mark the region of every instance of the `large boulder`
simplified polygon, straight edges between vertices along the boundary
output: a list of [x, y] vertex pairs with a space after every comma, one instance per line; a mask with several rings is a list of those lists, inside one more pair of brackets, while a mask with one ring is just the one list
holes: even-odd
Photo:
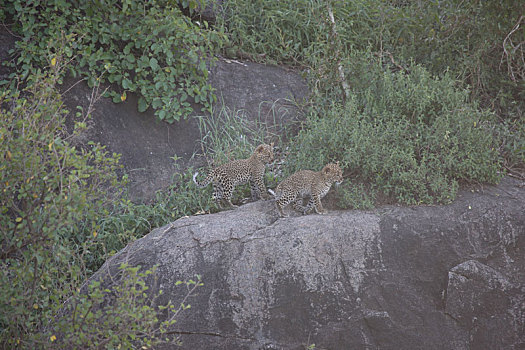
[[[83, 140], [99, 142], [107, 147], [108, 152], [121, 154], [121, 161], [130, 181], [129, 189], [131, 197], [136, 200], [146, 200], [152, 198], [156, 190], [167, 187], [171, 182], [173, 174], [191, 165], [201, 165], [192, 156], [201, 149], [201, 135], [197, 119], [192, 117], [170, 124], [158, 120], [151, 108], [143, 113], [137, 112], [137, 94], [128, 94], [125, 102], [116, 104], [108, 98], [102, 98], [95, 104], [89, 130], [83, 136]], [[214, 109], [218, 112], [224, 108], [240, 117], [249, 121], [255, 119], [272, 124], [286, 124], [298, 118], [298, 110], [292, 101], [301, 101], [308, 96], [308, 85], [296, 72], [283, 68], [220, 58], [210, 70], [210, 84], [215, 88], [218, 101]], [[92, 89], [84, 82], [69, 78], [63, 85], [65, 102], [71, 111], [76, 111], [76, 106], [88, 107], [92, 96]], [[194, 105], [196, 115], [201, 115], [200, 106]], [[172, 159], [175, 155], [180, 159], [176, 165]]]
[[156, 283], [151, 282], [152, 292], [160, 288], [164, 291], [159, 303], [181, 300], [185, 291], [174, 283], [201, 274], [205, 283], [190, 300], [192, 308], [180, 315], [172, 330], [180, 333], [185, 349], [302, 349], [313, 343], [319, 349], [524, 349], [525, 343], [525, 190], [522, 183], [506, 177], [500, 185], [461, 193], [453, 204], [441, 206], [401, 207], [390, 206], [371, 211], [331, 211], [326, 215], [310, 215], [279, 218], [272, 201], [260, 201], [215, 214], [182, 218], [134, 242], [107, 261], [91, 280], [101, 280], [104, 287], [118, 282], [118, 266], [123, 262], [146, 269], [158, 264]]

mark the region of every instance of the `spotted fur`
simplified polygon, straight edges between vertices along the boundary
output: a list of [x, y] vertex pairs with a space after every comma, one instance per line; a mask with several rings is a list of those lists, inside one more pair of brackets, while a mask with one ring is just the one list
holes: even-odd
[[[335, 181], [338, 184], [343, 181], [342, 170], [339, 165], [339, 162], [327, 164], [321, 171], [317, 172], [309, 170], [298, 171], [280, 183], [277, 187], [275, 192], [268, 190], [273, 194], [276, 199], [276, 205], [280, 215], [286, 217], [283, 211], [284, 207], [293, 202], [293, 207], [304, 214], [308, 213], [313, 207], [318, 214], [324, 214], [326, 211], [322, 208], [321, 200], [328, 192]], [[306, 206], [303, 206], [303, 198], [310, 195], [310, 199]]]
[[250, 157], [246, 159], [235, 160], [222, 165], [212, 170], [205, 179], [200, 182], [196, 179], [198, 172], [193, 175], [193, 181], [197, 186], [203, 188], [212, 182], [214, 189], [213, 194], [213, 198], [221, 208], [221, 200], [225, 200], [231, 207], [237, 207], [231, 203], [231, 199], [235, 186], [241, 184], [249, 182], [250, 186], [252, 199], [256, 199], [256, 197], [267, 199], [268, 197], [265, 189], [264, 178], [265, 165], [273, 161], [273, 143], [269, 144], [262, 144], [258, 146]]

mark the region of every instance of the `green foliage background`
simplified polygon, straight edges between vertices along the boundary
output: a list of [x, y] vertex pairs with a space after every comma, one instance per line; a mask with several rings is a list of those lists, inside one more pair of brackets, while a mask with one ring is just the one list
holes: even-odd
[[[22, 40], [17, 41], [16, 75], [20, 80], [26, 79], [35, 68], [46, 66], [54, 56], [68, 61], [68, 68], [74, 76], [85, 76], [90, 86], [107, 81], [117, 86], [107, 94], [117, 103], [125, 100], [129, 91], [139, 94], [138, 110], [142, 112], [151, 106], [159, 119], [171, 122], [178, 120], [193, 111], [189, 99], [201, 104], [208, 111], [215, 98], [208, 80], [208, 65], [213, 63], [214, 54], [226, 38], [220, 31], [209, 28], [206, 22], [198, 23], [183, 15], [179, 3], [183, 3], [191, 12], [201, 3], [197, 1], [158, 0], [154, 1], [127, 0], [95, 1], [69, 1], [64, 0], [42, 1], [8, 0], [4, 9], [3, 17], [9, 16], [17, 19], [15, 30], [22, 34]], [[65, 51], [63, 56], [57, 56], [57, 50]]]
[[[523, 2], [510, 0], [484, 1], [471, 0], [423, 1], [408, 1], [400, 0], [378, 1], [373, 0], [341, 1], [302, 0], [296, 1], [259, 0], [253, 1], [232, 0], [226, 2], [226, 15], [221, 23], [231, 39], [227, 53], [240, 53], [262, 62], [283, 62], [311, 69], [308, 75], [314, 87], [322, 80], [329, 79], [324, 89], [335, 86], [340, 78], [333, 75], [337, 63], [345, 60], [354, 54], [369, 50], [386, 61], [395, 60], [397, 64], [404, 65], [412, 60], [424, 66], [434, 75], [440, 75], [449, 70], [463, 84], [470, 86], [473, 98], [481, 100], [483, 106], [496, 107], [499, 115], [515, 119], [523, 116], [525, 96], [524, 88], [525, 66], [522, 44], [524, 39], [523, 18]], [[334, 22], [330, 21], [329, 8], [333, 12]]]
[[371, 207], [378, 196], [406, 204], [448, 202], [454, 199], [460, 182], [497, 182], [507, 168], [522, 173], [525, 156], [524, 112], [525, 106], [524, 18], [519, 2], [511, 1], [369, 1], [227, 1], [226, 18], [222, 24], [232, 40], [224, 52], [264, 62], [280, 62], [294, 65], [303, 70], [313, 92], [303, 129], [292, 141], [285, 175], [300, 169], [319, 169], [330, 160], [345, 160], [347, 181], [340, 194], [340, 204], [344, 207]]

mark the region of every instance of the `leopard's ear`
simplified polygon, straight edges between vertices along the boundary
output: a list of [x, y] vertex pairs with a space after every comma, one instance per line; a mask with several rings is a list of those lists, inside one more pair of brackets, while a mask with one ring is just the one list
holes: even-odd
[[324, 167], [323, 170], [324, 173], [329, 173], [330, 171], [330, 169], [328, 165]]
[[259, 153], [263, 152], [264, 147], [263, 145], [259, 145], [256, 149], [255, 151]]
[[271, 148], [275, 147], [274, 146], [274, 142], [271, 142], [270, 145]]

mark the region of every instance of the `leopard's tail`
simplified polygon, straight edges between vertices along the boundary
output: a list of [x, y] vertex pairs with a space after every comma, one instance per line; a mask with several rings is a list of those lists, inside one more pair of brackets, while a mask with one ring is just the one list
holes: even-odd
[[268, 192], [277, 200], [281, 197], [281, 195], [280, 191], [277, 191], [277, 193], [272, 190], [273, 189], [268, 188]]
[[199, 182], [196, 178], [198, 176], [199, 172], [196, 172], [193, 176], [193, 181], [198, 187], [203, 188], [205, 187], [212, 182], [213, 178], [212, 174], [209, 174], [203, 181]]

